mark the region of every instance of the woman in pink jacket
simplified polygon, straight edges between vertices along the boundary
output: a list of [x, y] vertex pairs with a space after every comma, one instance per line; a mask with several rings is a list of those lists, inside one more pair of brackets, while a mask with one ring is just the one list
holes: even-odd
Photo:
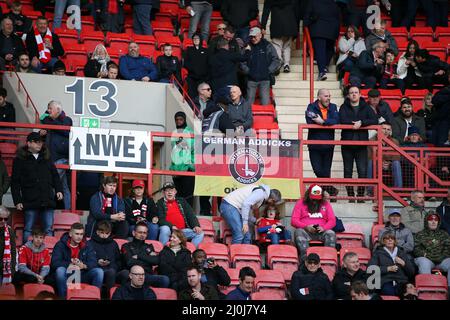
[[336, 223], [336, 219], [332, 207], [329, 202], [323, 199], [323, 189], [318, 185], [311, 185], [305, 194], [304, 199], [299, 199], [294, 207], [291, 219], [291, 224], [295, 229], [295, 241], [303, 262], [311, 240], [324, 242], [324, 246], [335, 247], [336, 241], [336, 235], [332, 230]]

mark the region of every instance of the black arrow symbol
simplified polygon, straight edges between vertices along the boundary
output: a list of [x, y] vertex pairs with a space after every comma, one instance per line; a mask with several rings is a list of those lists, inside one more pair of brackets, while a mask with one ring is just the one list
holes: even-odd
[[100, 160], [93, 160], [81, 159], [80, 155], [81, 151], [81, 143], [78, 138], [77, 138], [73, 144], [74, 148], [74, 164], [83, 165], [103, 166], [108, 166], [108, 161]]
[[130, 162], [116, 161], [115, 164], [116, 167], [135, 168], [146, 168], [146, 161], [148, 148], [146, 146], [144, 141], [139, 149], [141, 153], [141, 158], [140, 162]]

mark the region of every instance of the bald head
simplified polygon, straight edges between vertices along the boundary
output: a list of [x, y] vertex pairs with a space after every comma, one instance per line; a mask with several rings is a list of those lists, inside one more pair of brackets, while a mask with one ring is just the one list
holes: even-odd
[[142, 266], [134, 265], [130, 270], [129, 276], [131, 284], [132, 287], [137, 288], [142, 288], [144, 284], [145, 280], [145, 271]]
[[319, 89], [318, 92], [318, 99], [320, 103], [323, 107], [328, 107], [330, 103], [331, 97], [330, 91], [327, 89]]
[[231, 100], [235, 103], [239, 102], [242, 94], [241, 89], [237, 86], [232, 86], [230, 90], [230, 94]]

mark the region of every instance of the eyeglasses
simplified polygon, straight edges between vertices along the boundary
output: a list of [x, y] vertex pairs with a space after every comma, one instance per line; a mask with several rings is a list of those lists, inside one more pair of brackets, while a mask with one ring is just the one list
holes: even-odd
[[0, 221], [8, 221], [9, 218], [4, 218], [0, 217]]
[[320, 263], [316, 261], [306, 261], [307, 264], [313, 265], [317, 265]]
[[139, 277], [144, 277], [145, 275], [145, 273], [130, 273], [133, 275]]

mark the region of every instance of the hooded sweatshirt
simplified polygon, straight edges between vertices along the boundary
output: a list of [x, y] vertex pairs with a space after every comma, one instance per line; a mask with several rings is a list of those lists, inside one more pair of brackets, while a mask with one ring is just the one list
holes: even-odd
[[100, 238], [95, 232], [92, 237], [89, 241], [96, 253], [97, 260], [101, 259], [110, 261], [109, 265], [105, 267], [100, 268], [107, 269], [113, 269], [118, 272], [121, 268], [121, 256], [118, 244], [110, 237], [106, 238]]
[[430, 230], [428, 226], [427, 218], [432, 214], [428, 213], [423, 220], [424, 222], [424, 230], [416, 234], [414, 239], [415, 243], [414, 254], [415, 257], [425, 257], [432, 261], [433, 263], [438, 264], [442, 262], [445, 259], [450, 257], [450, 235], [445, 231], [440, 229], [441, 221], [439, 221], [438, 226], [436, 230]]
[[317, 224], [326, 230], [331, 230], [336, 224], [336, 219], [332, 208], [329, 202], [324, 201], [321, 205], [318, 212], [313, 213], [309, 212], [308, 207], [304, 202], [303, 199], [299, 199], [294, 208], [291, 219], [291, 225], [296, 228], [304, 228], [308, 226]]
[[49, 251], [46, 247], [44, 243], [38, 248], [34, 247], [31, 240], [24, 245], [19, 249], [18, 266], [18, 271], [24, 274], [35, 276], [35, 275], [39, 275], [45, 277], [49, 274], [50, 270], [50, 261], [51, 259]]

